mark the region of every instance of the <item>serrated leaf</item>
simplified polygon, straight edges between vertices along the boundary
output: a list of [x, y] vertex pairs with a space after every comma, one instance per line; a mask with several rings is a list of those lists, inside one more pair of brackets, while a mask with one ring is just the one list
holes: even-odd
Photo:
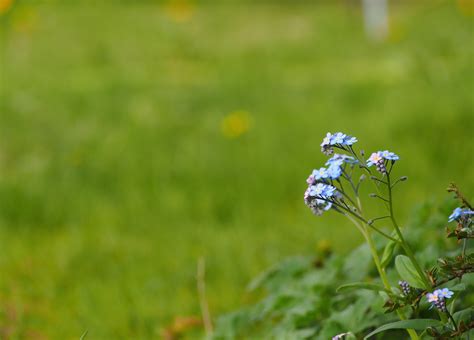
[[365, 335], [364, 340], [368, 339], [372, 336], [379, 333], [387, 330], [396, 329], [406, 329], [423, 330], [429, 327], [442, 326], [442, 324], [439, 320], [431, 319], [413, 319], [411, 320], [407, 320], [399, 321], [387, 324], [380, 327], [375, 330], [366, 336]]
[[384, 268], [389, 264], [393, 257], [394, 251], [397, 245], [397, 243], [391, 240], [390, 240], [385, 247], [384, 250], [381, 261], [381, 266]]
[[339, 293], [343, 291], [354, 289], [362, 289], [376, 291], [385, 291], [385, 289], [381, 286], [376, 284], [361, 282], [355, 282], [353, 283], [346, 284], [339, 286], [336, 290], [336, 292]]
[[397, 271], [401, 278], [409, 283], [412, 287], [419, 288], [423, 288], [424, 284], [422, 278], [418, 274], [410, 259], [404, 255], [398, 255], [395, 259], [395, 266]]

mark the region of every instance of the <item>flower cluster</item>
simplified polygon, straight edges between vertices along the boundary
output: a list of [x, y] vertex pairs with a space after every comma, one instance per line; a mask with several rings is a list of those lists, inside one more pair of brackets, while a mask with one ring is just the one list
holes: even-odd
[[386, 166], [386, 162], [389, 161], [393, 161], [399, 160], [399, 156], [394, 153], [387, 150], [383, 151], [378, 151], [371, 154], [371, 155], [367, 161], [367, 166], [370, 167], [375, 164], [378, 172], [385, 174], [387, 171]]
[[339, 181], [344, 172], [344, 168], [347, 163], [352, 166], [359, 161], [353, 157], [343, 154], [333, 154], [333, 147], [337, 147], [347, 151], [347, 147], [357, 142], [356, 138], [340, 132], [334, 134], [328, 133], [321, 144], [323, 153], [333, 156], [327, 160], [324, 167], [318, 169], [314, 169], [306, 181], [308, 186], [304, 196], [305, 203], [316, 215], [320, 215], [324, 212], [332, 208], [336, 199], [343, 197], [334, 185], [333, 181]]
[[317, 183], [314, 181], [309, 181], [312, 176], [306, 181], [310, 184], [307, 189], [304, 195], [305, 204], [312, 210], [315, 215], [321, 215], [325, 211], [329, 210], [332, 206], [331, 198], [338, 196], [335, 187], [331, 185], [327, 184], [321, 182]]
[[455, 208], [451, 215], [448, 218], [448, 222], [456, 221], [457, 226], [454, 230], [450, 230], [450, 228], [447, 228], [448, 237], [455, 237], [459, 240], [463, 239], [467, 240], [468, 239], [474, 238], [474, 234], [473, 221], [474, 211], [468, 208], [463, 208], [459, 207]]
[[358, 141], [355, 137], [347, 135], [341, 132], [338, 132], [334, 134], [328, 132], [323, 140], [321, 144], [321, 151], [325, 154], [330, 156], [333, 152], [333, 147], [338, 147], [344, 149], [345, 146], [350, 146], [354, 144]]
[[445, 299], [450, 299], [453, 295], [454, 293], [447, 288], [442, 288], [444, 289], [438, 289], [433, 292], [434, 293], [430, 293], [426, 294], [428, 302], [430, 302], [432, 306], [436, 307], [436, 308], [442, 312], [447, 312], [446, 303]]
[[454, 209], [453, 213], [449, 216], [448, 221], [451, 222], [455, 220], [459, 222], [460, 222], [465, 219], [469, 219], [469, 215], [474, 215], [474, 211], [471, 210], [466, 208], [464, 209], [457, 207], [459, 208]]
[[313, 170], [312, 174], [308, 177], [307, 182], [310, 185], [315, 183], [318, 181], [326, 182], [326, 180], [337, 180], [341, 176], [342, 172], [342, 166], [346, 163], [354, 164], [358, 162], [351, 156], [336, 154], [325, 163], [326, 167], [322, 167], [318, 169]]
[[[382, 173], [387, 173], [387, 163], [399, 160], [399, 156], [394, 153], [387, 150], [373, 153], [367, 161], [367, 165], [361, 164], [359, 159], [352, 147], [352, 145], [358, 141], [356, 137], [350, 136], [340, 132], [333, 133], [328, 132], [321, 143], [322, 152], [327, 155], [333, 155], [326, 162], [324, 167], [314, 169], [306, 181], [308, 186], [304, 196], [306, 205], [316, 214], [320, 216], [323, 212], [333, 208], [341, 213], [340, 209], [344, 210], [350, 214], [357, 210], [354, 202], [343, 187], [343, 180], [347, 180], [355, 195], [358, 196], [359, 185], [365, 176], [361, 176], [358, 183], [354, 183], [352, 176], [352, 171], [346, 172], [346, 167], [350, 166], [352, 170], [357, 163], [361, 168], [365, 168], [376, 165], [378, 171]], [[334, 147], [351, 154], [344, 154], [334, 153]]]
[[411, 290], [410, 285], [405, 281], [399, 281], [398, 283], [402, 290], [404, 295], [407, 296], [410, 294]]

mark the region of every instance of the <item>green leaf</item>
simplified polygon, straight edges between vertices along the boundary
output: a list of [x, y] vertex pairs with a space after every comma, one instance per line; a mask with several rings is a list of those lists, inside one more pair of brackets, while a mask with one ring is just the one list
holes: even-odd
[[368, 276], [373, 265], [373, 262], [369, 247], [365, 243], [354, 250], [346, 257], [344, 265], [343, 270], [346, 275], [348, 281], [362, 281]]
[[418, 274], [410, 259], [404, 255], [398, 255], [395, 259], [395, 266], [398, 273], [402, 279], [406, 281], [412, 286], [416, 288], [423, 288], [424, 284], [422, 278]]
[[431, 319], [413, 319], [411, 320], [407, 320], [399, 321], [387, 324], [380, 327], [375, 330], [366, 336], [364, 340], [369, 338], [374, 335], [387, 330], [394, 329], [406, 329], [423, 330], [429, 327], [442, 326], [442, 324], [439, 320]]
[[390, 240], [385, 247], [384, 250], [381, 261], [381, 265], [383, 269], [384, 268], [389, 264], [393, 257], [394, 251], [397, 245], [397, 243], [391, 240]]
[[456, 322], [457, 323], [459, 323], [461, 321], [463, 321], [467, 323], [471, 320], [474, 320], [474, 307], [469, 307], [469, 308], [459, 311], [453, 314], [453, 317]]
[[464, 291], [466, 289], [466, 285], [464, 283], [460, 283], [458, 284], [457, 284], [450, 288], [449, 289], [453, 291]]
[[257, 276], [249, 283], [247, 287], [247, 291], [251, 292], [263, 286], [263, 285], [269, 278], [273, 277], [276, 271], [276, 268], [270, 268], [270, 269], [263, 272]]
[[268, 290], [271, 291], [276, 288], [281, 286], [287, 282], [289, 282], [295, 277], [307, 271], [311, 266], [311, 261], [309, 258], [299, 257], [292, 257], [294, 258], [289, 258], [271, 267], [260, 274], [250, 282], [247, 288], [248, 291], [252, 291], [264, 287]]
[[346, 284], [339, 286], [336, 290], [336, 292], [339, 293], [343, 291], [354, 289], [361, 289], [377, 291], [385, 291], [385, 289], [381, 286], [376, 284], [360, 282], [355, 282], [353, 283]]
[[81, 335], [80, 340], [84, 340], [86, 337], [88, 333], [88, 330], [87, 330]]

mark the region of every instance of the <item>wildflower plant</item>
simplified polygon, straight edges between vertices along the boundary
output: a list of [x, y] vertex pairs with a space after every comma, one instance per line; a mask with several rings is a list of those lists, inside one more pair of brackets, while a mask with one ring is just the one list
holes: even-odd
[[[449, 333], [456, 337], [469, 329], [465, 324], [460, 328], [446, 306], [455, 293], [447, 288], [432, 290], [440, 284], [437, 274], [443, 270], [424, 270], [415, 256], [414, 252], [404, 236], [395, 216], [393, 200], [393, 192], [396, 185], [406, 180], [406, 176], [394, 178], [395, 165], [401, 159], [396, 153], [386, 150], [371, 153], [368, 159], [364, 159], [364, 152], [356, 152], [355, 145], [358, 139], [341, 132], [327, 133], [321, 144], [321, 151], [330, 158], [325, 162], [325, 166], [312, 171], [307, 180], [308, 187], [304, 195], [304, 201], [314, 214], [319, 216], [328, 211], [334, 211], [347, 217], [362, 234], [368, 245], [383, 286], [379, 290], [387, 296], [385, 307], [388, 312], [395, 311], [402, 323], [397, 326], [406, 329], [411, 339], [419, 339], [420, 325], [426, 325], [426, 320], [418, 321], [410, 318], [418, 313], [422, 296], [426, 295], [427, 302], [438, 311], [439, 320], [432, 319], [430, 325], [442, 325], [444, 329], [444, 336]], [[440, 283], [445, 283], [455, 278], [460, 279], [463, 275], [472, 272], [472, 258], [466, 258], [465, 252], [468, 239], [473, 238], [472, 222], [474, 215], [472, 208], [463, 197], [463, 206], [456, 208], [448, 218], [448, 222], [457, 222], [457, 227], [453, 230], [448, 230], [448, 235], [464, 240], [461, 259], [445, 259], [445, 276]], [[368, 217], [363, 209], [360, 188], [367, 177], [376, 191], [369, 196], [378, 199], [385, 205], [385, 212], [380, 216]], [[398, 283], [402, 293], [397, 295], [397, 289], [391, 283], [387, 276], [386, 267], [396, 246], [400, 247], [404, 253], [396, 256], [395, 265], [401, 280]], [[382, 259], [374, 243], [373, 233], [380, 235], [388, 241]], [[383, 220], [388, 220], [392, 226], [389, 230], [382, 228], [378, 223]], [[431, 327], [432, 334], [441, 334]], [[353, 285], [362, 287], [364, 283], [356, 283]], [[407, 305], [411, 307], [411, 311], [406, 309]], [[461, 195], [457, 190], [457, 197]]]
[[[474, 208], [454, 184], [447, 188], [459, 203], [457, 208], [448, 212], [445, 207], [426, 213], [421, 209], [416, 215], [416, 222], [411, 222], [408, 228], [401, 228], [394, 210], [394, 191], [408, 177], [395, 175], [400, 156], [393, 150], [376, 150], [366, 155], [357, 149], [358, 139], [342, 132], [325, 134], [320, 149], [328, 158], [308, 174], [303, 201], [315, 216], [325, 216], [335, 213], [342, 214], [359, 230], [366, 242], [344, 256], [332, 252], [329, 246], [321, 247], [316, 255], [292, 258], [274, 266], [251, 282], [249, 292], [263, 289], [263, 297], [252, 305], [217, 319], [215, 339], [251, 338], [300, 339], [424, 339], [428, 337], [439, 339], [474, 339], [474, 293], [474, 255], [470, 251], [469, 243], [473, 237]], [[373, 216], [363, 205], [368, 187], [374, 189], [369, 197], [380, 202], [381, 211]], [[451, 242], [439, 239], [444, 236], [443, 226]]]

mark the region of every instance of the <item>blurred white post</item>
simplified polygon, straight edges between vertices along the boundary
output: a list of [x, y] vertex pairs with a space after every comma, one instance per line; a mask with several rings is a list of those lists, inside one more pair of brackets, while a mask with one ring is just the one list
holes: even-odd
[[387, 4], [388, 0], [362, 0], [363, 7], [364, 19], [366, 32], [369, 37], [375, 40], [383, 40], [387, 37], [389, 28], [388, 27], [388, 6]]

